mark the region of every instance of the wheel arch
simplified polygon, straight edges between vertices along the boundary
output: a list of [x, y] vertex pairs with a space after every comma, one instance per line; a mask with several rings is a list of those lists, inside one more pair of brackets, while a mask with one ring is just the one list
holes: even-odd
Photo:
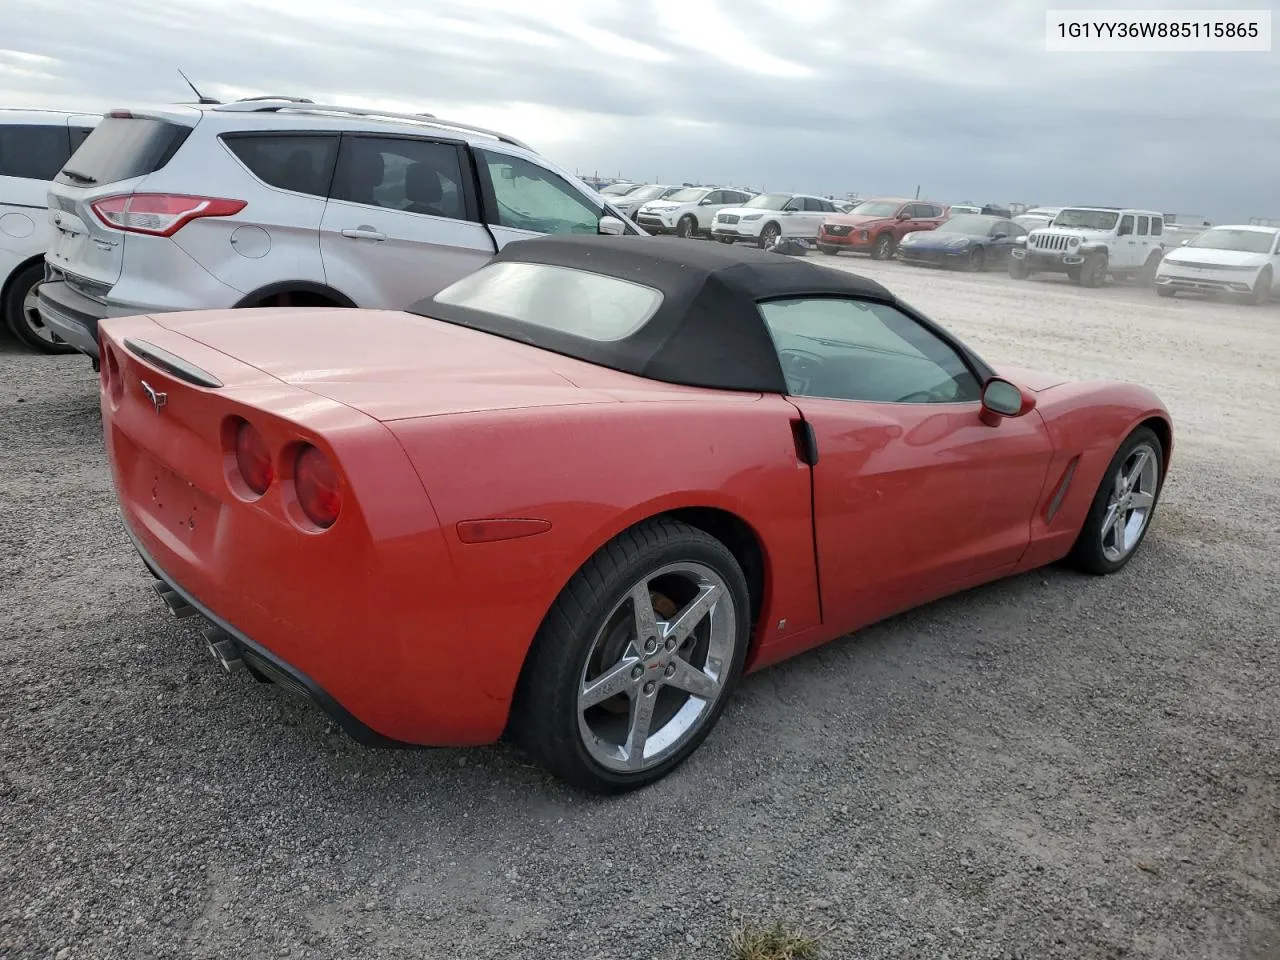
[[234, 304], [235, 308], [251, 307], [263, 300], [283, 294], [302, 294], [312, 297], [321, 297], [329, 300], [339, 307], [354, 308], [358, 305], [349, 297], [332, 287], [311, 281], [279, 281], [257, 289], [247, 294]]
[[1148, 417], [1140, 422], [1135, 428], [1144, 427], [1151, 429], [1156, 436], [1161, 446], [1162, 471], [1161, 482], [1168, 473], [1173, 444], [1172, 426], [1167, 418], [1157, 415]]

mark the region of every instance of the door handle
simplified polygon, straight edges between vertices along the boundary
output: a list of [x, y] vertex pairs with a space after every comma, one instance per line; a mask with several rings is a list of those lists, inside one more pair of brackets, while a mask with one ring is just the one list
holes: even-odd
[[377, 241], [382, 241], [386, 239], [386, 235], [370, 226], [364, 225], [357, 228], [349, 228], [341, 230], [341, 236], [352, 239], [365, 239]]

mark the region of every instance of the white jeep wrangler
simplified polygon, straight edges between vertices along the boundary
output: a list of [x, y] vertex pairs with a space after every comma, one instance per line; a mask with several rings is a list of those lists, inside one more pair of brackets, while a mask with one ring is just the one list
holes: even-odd
[[1088, 287], [1103, 286], [1109, 273], [1117, 279], [1136, 278], [1145, 283], [1151, 283], [1164, 253], [1163, 214], [1148, 210], [1101, 207], [1065, 207], [1048, 224], [1014, 240], [1008, 270], [1014, 279], [1024, 279], [1037, 272], [1065, 273], [1073, 283]]

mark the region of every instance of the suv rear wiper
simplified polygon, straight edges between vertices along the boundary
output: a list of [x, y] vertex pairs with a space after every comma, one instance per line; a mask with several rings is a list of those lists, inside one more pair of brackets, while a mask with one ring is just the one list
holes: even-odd
[[95, 184], [99, 181], [94, 177], [83, 174], [73, 170], [64, 169], [60, 172], [65, 176], [82, 183], [91, 184]]

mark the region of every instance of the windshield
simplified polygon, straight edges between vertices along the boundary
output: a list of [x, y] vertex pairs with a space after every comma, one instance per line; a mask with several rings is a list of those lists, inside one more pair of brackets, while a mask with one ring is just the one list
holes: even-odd
[[1110, 230], [1114, 228], [1120, 215], [1116, 212], [1092, 210], [1067, 209], [1060, 212], [1053, 222], [1053, 226], [1097, 230]]
[[939, 228], [939, 232], [977, 236], [987, 236], [996, 219], [991, 217], [977, 215], [965, 214], [953, 218], [947, 221]]
[[1226, 228], [1213, 228], [1201, 234], [1187, 243], [1186, 247], [1213, 249], [1265, 254], [1270, 252], [1277, 233], [1254, 230], [1241, 230]]
[[668, 192], [669, 188], [659, 185], [650, 185], [634, 190], [626, 195], [626, 199], [631, 200], [645, 200], [658, 199]]
[[880, 217], [891, 217], [895, 215], [902, 205], [891, 201], [866, 201], [858, 205], [850, 212], [854, 215]]
[[701, 188], [685, 188], [677, 191], [666, 198], [681, 203], [695, 202], [700, 200], [705, 196], [709, 194], [709, 190]]
[[606, 186], [600, 190], [600, 194], [608, 196], [619, 196], [626, 195], [637, 188], [638, 185], [632, 184], [615, 183]]
[[744, 203], [743, 207], [773, 210], [781, 210], [793, 197], [789, 194], [761, 194]]

